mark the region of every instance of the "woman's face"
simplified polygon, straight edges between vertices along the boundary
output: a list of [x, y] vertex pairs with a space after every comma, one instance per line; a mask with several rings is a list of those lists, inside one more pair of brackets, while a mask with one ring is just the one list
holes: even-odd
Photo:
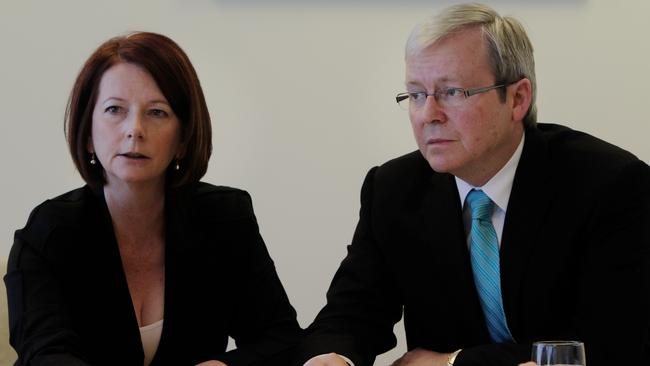
[[118, 63], [107, 70], [103, 75], [100, 82], [97, 99], [93, 110], [91, 139], [88, 143], [89, 152], [94, 152], [104, 168], [108, 185], [125, 183], [130, 184], [163, 184], [166, 171], [173, 159], [181, 157], [180, 122], [166, 99], [149, 73], [137, 65], [126, 63]]

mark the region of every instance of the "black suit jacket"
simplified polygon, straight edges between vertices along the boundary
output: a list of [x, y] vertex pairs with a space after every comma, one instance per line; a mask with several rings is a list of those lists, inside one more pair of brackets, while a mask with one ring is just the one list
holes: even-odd
[[527, 129], [523, 151], [515, 176], [505, 220], [500, 253], [502, 294], [507, 322], [516, 343], [491, 344], [473, 280], [460, 199], [453, 175], [435, 173], [417, 150], [373, 169], [367, 175], [362, 189], [360, 219], [351, 245], [331, 284], [325, 306], [309, 329], [296, 363], [300, 364], [315, 355], [332, 351], [347, 356], [358, 366], [372, 365], [376, 355], [391, 349], [397, 343], [391, 329], [403, 313], [408, 349], [423, 348], [441, 352], [450, 352], [463, 348], [454, 365], [513, 365], [530, 359], [532, 342], [536, 340], [580, 340], [585, 342], [588, 365], [595, 366], [619, 364], [650, 365], [648, 260], [650, 216], [650, 170], [647, 165], [629, 153], [586, 134], [556, 125], [539, 124], [537, 128]]
[[[199, 183], [167, 195], [165, 206], [166, 223], [164, 324], [158, 350], [151, 365], [193, 365], [211, 359], [221, 360], [229, 365], [287, 365], [281, 355], [298, 341], [300, 330], [296, 318], [259, 232], [249, 195], [245, 191]], [[43, 203], [33, 211], [24, 229], [16, 232], [5, 279], [9, 301], [10, 339], [19, 356], [18, 365], [143, 365], [143, 354], [139, 331], [109, 213], [102, 193], [84, 187]], [[235, 339], [238, 349], [225, 353], [228, 335]]]

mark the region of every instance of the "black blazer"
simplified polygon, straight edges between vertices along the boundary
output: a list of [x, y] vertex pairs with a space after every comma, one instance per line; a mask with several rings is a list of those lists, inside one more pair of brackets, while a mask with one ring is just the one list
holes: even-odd
[[585, 341], [588, 365], [650, 365], [648, 253], [650, 245], [650, 170], [647, 165], [629, 153], [586, 134], [556, 125], [539, 124], [537, 128], [527, 129], [523, 151], [515, 176], [505, 220], [500, 253], [502, 294], [507, 321], [516, 343], [491, 344], [473, 280], [460, 199], [453, 175], [435, 173], [417, 150], [373, 169], [367, 175], [362, 189], [360, 219], [347, 255], [334, 277], [327, 295], [327, 303], [311, 326], [296, 361], [297, 366], [316, 354], [334, 352], [347, 356], [358, 366], [372, 365], [376, 355], [391, 349], [396, 343], [392, 329], [403, 313], [408, 349], [423, 348], [441, 352], [450, 352], [463, 348], [454, 365], [513, 365], [530, 359], [532, 341], [564, 339]]
[[[259, 232], [249, 195], [245, 191], [199, 183], [167, 195], [166, 199], [165, 300], [163, 329], [158, 349], [151, 365], [193, 365], [211, 359], [221, 360], [229, 365], [287, 365], [281, 355], [297, 342], [300, 331], [295, 312], [290, 304]], [[5, 280], [8, 293], [11, 343], [19, 355], [18, 365], [142, 365], [144, 357], [138, 327], [110, 217], [102, 192], [95, 192], [86, 186], [45, 202], [34, 209], [24, 229], [16, 231]], [[228, 335], [235, 339], [238, 349], [225, 353]]]

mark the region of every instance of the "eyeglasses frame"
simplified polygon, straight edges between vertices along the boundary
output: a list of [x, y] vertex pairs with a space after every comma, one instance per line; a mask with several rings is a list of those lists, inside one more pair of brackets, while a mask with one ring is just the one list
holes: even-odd
[[[461, 92], [465, 96], [465, 100], [471, 96], [487, 92], [492, 90], [510, 86], [516, 82], [512, 82], [510, 83], [505, 83], [482, 87], [465, 89], [466, 88], [455, 87], [447, 88], [440, 90], [434, 91], [433, 93], [421, 92], [417, 92], [418, 94], [423, 93], [427, 98], [432, 95], [437, 102], [439, 97], [443, 92], [447, 92], [450, 90], [456, 90]], [[404, 92], [396, 95], [395, 99], [398, 104], [406, 99], [410, 98], [410, 94], [415, 94], [415, 92]]]

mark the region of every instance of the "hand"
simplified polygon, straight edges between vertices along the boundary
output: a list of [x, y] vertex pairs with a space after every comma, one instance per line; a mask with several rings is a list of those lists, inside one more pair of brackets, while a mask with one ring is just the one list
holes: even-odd
[[206, 361], [199, 364], [196, 366], [228, 366], [224, 363], [219, 361], [213, 360], [209, 360], [211, 361]]
[[528, 362], [520, 364], [518, 365], [520, 366], [537, 366], [537, 364], [536, 363], [531, 361], [532, 362]]
[[432, 351], [417, 348], [413, 350], [406, 353], [400, 358], [394, 362], [391, 366], [446, 366], [449, 353], [440, 353]]
[[330, 354], [325, 354], [317, 356], [312, 358], [303, 365], [305, 366], [349, 366], [345, 360], [335, 353], [328, 353]]

